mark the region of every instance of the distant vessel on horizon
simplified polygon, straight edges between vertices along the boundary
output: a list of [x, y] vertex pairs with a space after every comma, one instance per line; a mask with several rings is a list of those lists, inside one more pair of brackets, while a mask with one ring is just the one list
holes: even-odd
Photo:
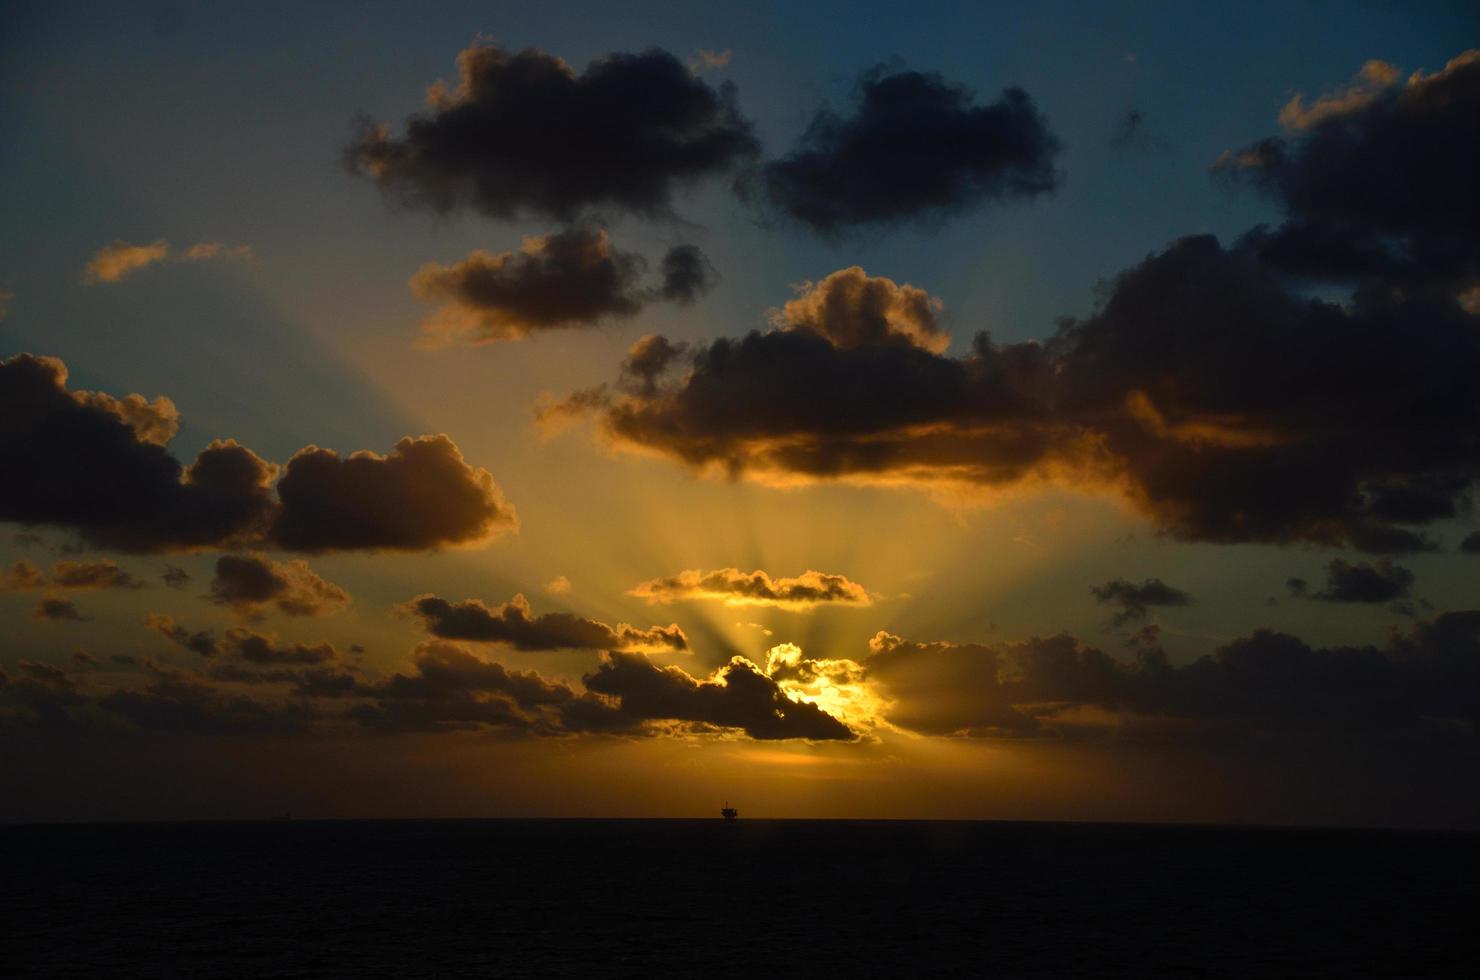
[[731, 821], [738, 819], [738, 809], [730, 806], [726, 800], [720, 812], [724, 820]]

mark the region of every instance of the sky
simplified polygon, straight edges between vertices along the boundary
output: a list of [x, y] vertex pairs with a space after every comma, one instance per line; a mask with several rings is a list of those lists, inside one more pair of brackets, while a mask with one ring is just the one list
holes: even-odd
[[752, 816], [1195, 821], [1475, 827], [1480, 753], [1479, 432], [1480, 308], [1480, 17], [1470, 4], [485, 4], [6, 4], [0, 22], [0, 260], [0, 779], [0, 821], [319, 816], [709, 816], [727, 799]]

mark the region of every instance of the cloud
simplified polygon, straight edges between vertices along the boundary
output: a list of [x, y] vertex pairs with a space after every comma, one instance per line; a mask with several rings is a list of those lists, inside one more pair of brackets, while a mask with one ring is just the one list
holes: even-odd
[[1415, 577], [1411, 571], [1386, 559], [1380, 559], [1375, 564], [1363, 563], [1351, 563], [1337, 558], [1327, 566], [1327, 585], [1325, 589], [1314, 594], [1313, 598], [1327, 602], [1350, 603], [1383, 603], [1408, 597]]
[[403, 608], [419, 618], [429, 633], [443, 639], [507, 644], [518, 650], [537, 651], [565, 649], [684, 651], [688, 649], [687, 637], [676, 624], [642, 629], [625, 624], [612, 626], [567, 613], [548, 613], [534, 616], [526, 598], [518, 593], [507, 603], [491, 607], [476, 599], [453, 602], [427, 593], [411, 600]]
[[779, 329], [814, 335], [827, 340], [834, 347], [841, 350], [898, 343], [915, 346], [939, 354], [949, 346], [950, 336], [936, 320], [943, 303], [916, 286], [897, 284], [889, 278], [868, 276], [861, 267], [855, 266], [833, 272], [818, 283], [803, 283], [798, 289], [798, 295], [772, 314], [772, 323]]
[[1480, 111], [1480, 49], [1460, 54], [1434, 75], [1416, 72], [1404, 80], [1394, 65], [1369, 61], [1352, 84], [1308, 103], [1297, 94], [1279, 115], [1286, 132], [1222, 156], [1214, 167], [1218, 175], [1250, 184], [1283, 206], [1288, 220], [1272, 231], [1262, 230], [1254, 237], [1266, 262], [1295, 275], [1356, 281], [1380, 280], [1387, 288], [1426, 292], [1453, 303], [1480, 281], [1480, 192], [1470, 174], [1480, 153], [1480, 134], [1473, 122]]
[[4, 320], [9, 312], [10, 304], [15, 300], [15, 294], [12, 290], [0, 289], [0, 321]]
[[253, 253], [251, 245], [232, 246], [220, 243], [199, 243], [177, 250], [164, 240], [160, 239], [149, 243], [133, 244], [119, 240], [99, 250], [85, 266], [83, 281], [88, 284], [115, 283], [151, 266], [166, 262], [195, 262], [222, 259], [252, 259]]
[[532, 333], [555, 329], [592, 326], [607, 319], [632, 317], [655, 298], [690, 302], [708, 287], [713, 274], [701, 251], [693, 246], [677, 246], [664, 257], [661, 286], [647, 288], [640, 283], [647, 266], [641, 255], [614, 248], [605, 229], [577, 226], [559, 232], [525, 238], [520, 251], [493, 254], [479, 250], [455, 265], [425, 264], [411, 280], [411, 290], [419, 299], [442, 304], [441, 309], [423, 321], [423, 333], [435, 342], [486, 343], [521, 339]]
[[271, 666], [282, 665], [320, 665], [338, 659], [338, 653], [332, 645], [326, 642], [307, 644], [300, 642], [282, 643], [276, 636], [238, 628], [226, 630], [223, 648], [226, 652], [252, 664]]
[[304, 731], [315, 718], [313, 711], [303, 703], [269, 704], [246, 696], [225, 694], [186, 673], [146, 662], [152, 681], [144, 690], [119, 689], [99, 699], [99, 707], [144, 730], [205, 735], [234, 734], [294, 734]]
[[1157, 644], [1141, 648], [1134, 663], [1118, 660], [1067, 635], [990, 645], [913, 642], [881, 631], [871, 642], [865, 670], [888, 700], [887, 718], [894, 725], [925, 734], [962, 734], [1013, 737], [1060, 734], [1073, 726], [1075, 709], [1089, 707], [1122, 714], [1118, 724], [1159, 719], [1175, 723], [1169, 730], [1177, 738], [1232, 725], [1236, 731], [1263, 730], [1381, 733], [1458, 722], [1471, 737], [1480, 718], [1480, 611], [1445, 613], [1392, 638], [1386, 647], [1313, 648], [1294, 636], [1263, 629], [1223, 645], [1213, 654], [1181, 666], [1172, 665]]
[[1120, 149], [1142, 145], [1146, 142], [1145, 117], [1139, 109], [1133, 107], [1126, 110], [1117, 122], [1110, 140], [1111, 146]]
[[819, 604], [867, 606], [872, 604], [871, 596], [864, 587], [844, 576], [808, 570], [799, 576], [773, 578], [761, 569], [747, 573], [735, 568], [725, 568], [707, 572], [688, 569], [675, 576], [654, 579], [638, 584], [628, 594], [644, 599], [651, 604], [665, 604], [687, 600], [719, 601], [728, 606], [771, 606], [784, 609], [805, 610]]
[[311, 445], [291, 457], [276, 488], [281, 504], [269, 533], [269, 540], [286, 549], [315, 553], [352, 550], [410, 551], [481, 544], [518, 527], [517, 516], [488, 471], [468, 465], [455, 444], [445, 434], [402, 438], [387, 456], [364, 451], [345, 456]]
[[697, 50], [694, 56], [689, 60], [688, 65], [691, 71], [697, 73], [708, 70], [717, 70], [725, 68], [732, 62], [732, 49], [715, 50], [702, 48]]
[[559, 575], [546, 584], [545, 591], [552, 595], [568, 595], [572, 589], [572, 584], [568, 577], [564, 575]]
[[404, 137], [394, 137], [389, 126], [362, 121], [359, 134], [344, 154], [348, 168], [374, 181], [391, 201], [445, 213], [467, 207], [501, 220], [534, 213], [569, 221], [594, 208], [626, 211], [649, 216], [670, 214], [674, 192], [707, 177], [722, 175], [753, 160], [760, 150], [750, 123], [740, 115], [732, 84], [711, 88], [671, 54], [654, 48], [640, 54], [613, 53], [595, 60], [579, 75], [563, 60], [532, 48], [514, 54], [493, 46], [475, 45], [458, 54], [459, 80], [454, 88], [440, 82], [429, 89], [425, 111], [408, 119]]
[[754, 739], [852, 740], [858, 736], [847, 726], [812, 703], [794, 700], [782, 691], [775, 680], [750, 661], [736, 656], [709, 680], [698, 680], [679, 668], [656, 665], [639, 653], [607, 652], [595, 672], [582, 677], [587, 691], [617, 702], [613, 704], [589, 697], [566, 705], [564, 723], [573, 729], [612, 730], [642, 720], [671, 720], [741, 730]]
[[56, 623], [71, 621], [81, 621], [83, 618], [74, 602], [68, 599], [51, 596], [44, 596], [39, 600], [32, 613], [32, 618], [39, 622]]
[[323, 665], [339, 660], [341, 656], [332, 644], [324, 642], [314, 644], [281, 641], [274, 635], [241, 628], [229, 628], [219, 641], [210, 630], [192, 632], [168, 615], [161, 613], [147, 613], [143, 625], [157, 632], [179, 648], [207, 659], [223, 657], [259, 666], [284, 666]]
[[213, 633], [209, 631], [192, 632], [180, 624], [169, 614], [151, 612], [145, 615], [143, 622], [146, 627], [157, 632], [174, 644], [187, 651], [203, 657], [213, 657], [218, 653], [220, 648]]
[[944, 219], [993, 199], [1032, 198], [1055, 190], [1061, 178], [1054, 165], [1060, 146], [1026, 91], [1009, 87], [994, 104], [975, 105], [973, 92], [934, 73], [904, 72], [888, 73], [882, 66], [862, 75], [854, 89], [855, 112], [846, 118], [826, 108], [819, 110], [791, 154], [765, 164], [761, 175], [769, 203], [824, 236], [867, 225], [885, 225], [923, 219]]
[[427, 640], [412, 652], [413, 672], [394, 675], [365, 689], [375, 700], [350, 709], [350, 717], [366, 727], [385, 732], [417, 731], [432, 732], [492, 727], [527, 729], [538, 727], [547, 707], [563, 704], [576, 696], [568, 686], [549, 682], [534, 672], [511, 671], [496, 662], [484, 660], [460, 645], [439, 640]]
[[[660, 362], [662, 370], [634, 376], [626, 364], [617, 383], [562, 409], [596, 408], [602, 435], [618, 448], [666, 456], [699, 470], [783, 485], [829, 480], [896, 485], [985, 497], [1002, 490], [1050, 484], [1119, 495], [1171, 536], [1194, 541], [1344, 544], [1380, 554], [1433, 548], [1422, 527], [1463, 513], [1480, 468], [1472, 433], [1480, 415], [1480, 394], [1468, 380], [1480, 373], [1480, 334], [1463, 310], [1412, 296], [1362, 293], [1343, 306], [1293, 292], [1246, 244], [1225, 248], [1209, 236], [1181, 240], [1108, 282], [1099, 308], [1084, 319], [1065, 319], [1049, 341], [999, 344], [982, 332], [959, 357], [903, 341], [899, 331], [779, 328], [716, 341]], [[644, 337], [642, 351], [667, 342]]]
[[678, 245], [666, 251], [661, 264], [661, 283], [659, 294], [663, 299], [682, 304], [692, 303], [714, 286], [719, 274], [701, 250], [694, 245]]
[[1144, 620], [1148, 614], [1150, 606], [1163, 607], [1188, 606], [1194, 601], [1188, 593], [1167, 585], [1158, 578], [1150, 578], [1138, 584], [1125, 579], [1115, 579], [1098, 586], [1091, 586], [1090, 590], [1098, 604], [1119, 606], [1119, 610], [1112, 619], [1112, 623], [1116, 628], [1134, 620]]
[[0, 591], [21, 591], [39, 589], [74, 591], [112, 589], [136, 589], [144, 587], [144, 583], [122, 569], [111, 560], [83, 561], [62, 560], [54, 564], [49, 576], [30, 559], [21, 559], [0, 580]]
[[1480, 531], [1475, 531], [1466, 536], [1461, 542], [1459, 546], [1459, 550], [1464, 553], [1471, 554], [1480, 554]]
[[270, 547], [311, 552], [342, 550], [399, 551], [478, 544], [517, 527], [517, 517], [486, 470], [469, 466], [444, 434], [402, 439], [388, 457], [364, 452], [345, 457], [313, 445], [299, 452], [281, 470], [232, 440], [213, 440], [188, 467], [163, 448], [179, 416], [168, 399], [116, 398], [101, 393], [68, 391], [66, 366], [57, 359], [21, 354], [0, 362], [0, 456], [9, 478], [0, 482], [0, 521], [62, 527], [76, 531], [90, 544], [137, 552]]
[[161, 579], [168, 587], [181, 590], [192, 577], [185, 569], [172, 565], [166, 565], [165, 570], [161, 575]]
[[291, 616], [320, 616], [342, 611], [352, 600], [347, 591], [317, 575], [302, 559], [281, 564], [261, 555], [222, 555], [217, 561], [211, 587], [211, 599], [217, 603], [230, 606], [243, 615], [256, 617], [268, 604]]

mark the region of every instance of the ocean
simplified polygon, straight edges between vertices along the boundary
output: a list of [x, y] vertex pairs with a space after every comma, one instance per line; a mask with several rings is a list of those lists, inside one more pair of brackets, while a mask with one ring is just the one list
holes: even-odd
[[775, 821], [742, 819], [734, 823], [712, 820], [305, 821], [0, 827], [0, 977], [834, 977], [1480, 977], [1480, 836], [1472, 833], [980, 822]]

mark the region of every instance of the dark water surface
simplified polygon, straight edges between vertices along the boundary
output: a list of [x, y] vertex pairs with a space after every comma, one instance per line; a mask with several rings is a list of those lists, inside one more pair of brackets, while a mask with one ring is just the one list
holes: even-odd
[[779, 821], [296, 822], [0, 827], [0, 977], [693, 976], [1227, 977], [1480, 976], [1480, 835], [1453, 833], [986, 823]]

